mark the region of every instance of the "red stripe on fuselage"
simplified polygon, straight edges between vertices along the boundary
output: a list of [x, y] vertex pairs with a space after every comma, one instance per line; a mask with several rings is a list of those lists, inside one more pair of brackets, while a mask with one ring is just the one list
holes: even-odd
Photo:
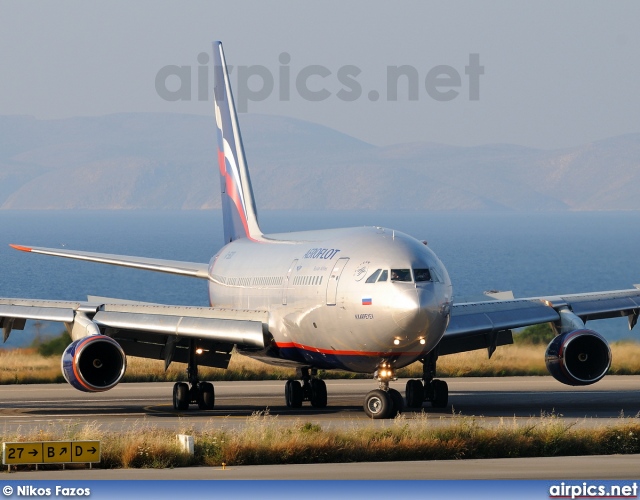
[[319, 348], [311, 346], [308, 346], [292, 342], [282, 343], [276, 343], [274, 344], [279, 348], [283, 349], [288, 348], [295, 348], [318, 353], [330, 355], [345, 356], [377, 357], [402, 356], [413, 356], [422, 354], [423, 351], [402, 352], [386, 351], [373, 352], [365, 351], [332, 350]]

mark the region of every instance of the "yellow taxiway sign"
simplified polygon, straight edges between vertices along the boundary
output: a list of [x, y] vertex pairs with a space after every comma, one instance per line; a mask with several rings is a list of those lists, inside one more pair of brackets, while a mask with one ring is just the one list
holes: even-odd
[[3, 465], [26, 464], [61, 463], [95, 463], [100, 462], [101, 449], [100, 446], [100, 441], [55, 441], [51, 442], [23, 442], [3, 443]]

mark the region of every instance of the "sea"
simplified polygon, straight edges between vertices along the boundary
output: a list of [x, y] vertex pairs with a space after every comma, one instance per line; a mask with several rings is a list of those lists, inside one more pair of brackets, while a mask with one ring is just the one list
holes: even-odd
[[[339, 227], [382, 226], [404, 232], [427, 242], [447, 268], [451, 278], [456, 302], [488, 299], [482, 293], [487, 290], [511, 291], [519, 297], [627, 289], [640, 282], [640, 212], [417, 212], [339, 211], [263, 211], [258, 214], [263, 232], [270, 233]], [[0, 297], [83, 300], [89, 295], [180, 305], [207, 305], [206, 283], [202, 280], [24, 253], [8, 248], [11, 243], [207, 263], [223, 243], [221, 211], [0, 211]], [[590, 322], [589, 327], [598, 331], [611, 341], [630, 338], [639, 339], [640, 327], [629, 333], [626, 317]], [[60, 333], [60, 325], [29, 322], [24, 332], [13, 332], [5, 348], [31, 344], [35, 337]]]

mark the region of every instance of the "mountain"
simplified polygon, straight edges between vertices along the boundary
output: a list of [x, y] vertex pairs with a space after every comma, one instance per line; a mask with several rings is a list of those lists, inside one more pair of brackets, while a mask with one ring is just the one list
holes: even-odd
[[[549, 151], [505, 144], [460, 147], [426, 142], [377, 147], [326, 127], [291, 118], [263, 115], [240, 115], [241, 127], [259, 209], [493, 210], [640, 210], [640, 201], [635, 188], [640, 180], [640, 134], [629, 134], [566, 149]], [[0, 209], [202, 209], [219, 207], [219, 183], [215, 161], [215, 131], [212, 117], [180, 114], [129, 113], [94, 117], [82, 117], [59, 120], [40, 120], [24, 116], [0, 116]]]

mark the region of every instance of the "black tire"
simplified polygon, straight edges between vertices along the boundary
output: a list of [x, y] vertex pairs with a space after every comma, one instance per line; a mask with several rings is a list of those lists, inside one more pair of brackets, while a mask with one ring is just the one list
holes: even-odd
[[392, 415], [390, 416], [394, 417], [399, 414], [401, 414], [404, 408], [404, 401], [402, 396], [399, 391], [390, 388], [388, 392], [391, 399], [393, 407]]
[[189, 387], [186, 383], [180, 382], [174, 384], [173, 393], [173, 401], [174, 409], [179, 411], [183, 411], [188, 410], [190, 401]]
[[432, 381], [433, 394], [433, 398], [431, 403], [434, 408], [446, 408], [448, 403], [448, 386], [446, 382], [438, 379]]
[[390, 417], [393, 409], [393, 404], [390, 395], [385, 391], [378, 389], [368, 393], [365, 399], [363, 407], [366, 414], [373, 419], [385, 419]]
[[213, 410], [215, 403], [215, 396], [214, 387], [212, 383], [206, 382], [202, 382], [198, 384], [198, 405], [201, 410]]
[[316, 408], [325, 408], [327, 405], [327, 390], [326, 385], [324, 381], [320, 379], [311, 379], [310, 383], [311, 389], [311, 394], [310, 401], [312, 406]]
[[288, 408], [292, 407], [291, 386], [292, 382], [294, 381], [290, 379], [286, 381], [285, 386], [285, 394], [284, 392], [285, 399], [285, 403]]
[[424, 400], [424, 388], [421, 380], [413, 379], [407, 381], [406, 388], [406, 400], [408, 408], [421, 408]]
[[285, 400], [287, 407], [292, 408], [301, 408], [303, 399], [303, 394], [302, 387], [299, 381], [289, 379], [285, 385]]

